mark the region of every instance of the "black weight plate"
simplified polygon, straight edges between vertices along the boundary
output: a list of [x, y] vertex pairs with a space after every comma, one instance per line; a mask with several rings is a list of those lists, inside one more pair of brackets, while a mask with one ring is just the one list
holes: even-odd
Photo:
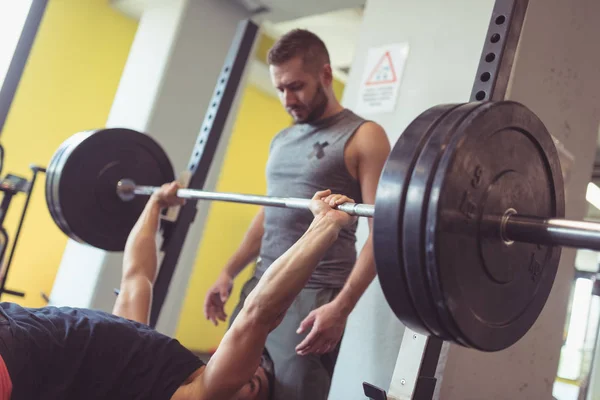
[[115, 128], [78, 133], [67, 140], [57, 151], [48, 168], [46, 195], [51, 214], [59, 227], [70, 237], [76, 241], [109, 251], [123, 251], [128, 236], [149, 198], [140, 196], [126, 203], [118, 197], [116, 190], [118, 181], [125, 178], [131, 179], [140, 185], [159, 186], [174, 179], [173, 167], [163, 149], [149, 136], [132, 130]]
[[409, 178], [417, 158], [430, 130], [434, 128], [440, 118], [453, 108], [440, 106], [434, 109], [427, 110], [411, 123], [400, 137], [394, 146], [384, 166], [377, 189], [373, 222], [373, 243], [378, 279], [385, 297], [392, 310], [401, 321], [412, 330], [425, 334], [431, 334], [430, 330], [424, 323], [417, 310], [418, 305], [410, 295], [408, 287], [409, 283], [405, 273], [402, 244], [402, 221], [403, 217]]
[[68, 235], [68, 228], [62, 225], [62, 220], [56, 212], [58, 208], [55, 198], [54, 192], [52, 189], [58, 176], [56, 167], [60, 162], [61, 158], [65, 151], [73, 142], [81, 140], [82, 135], [86, 135], [91, 131], [86, 131], [84, 132], [80, 132], [71, 136], [62, 142], [51, 158], [46, 169], [45, 190], [45, 195], [48, 209], [53, 219], [57, 225], [64, 233]]
[[430, 285], [430, 277], [425, 264], [425, 248], [428, 244], [425, 239], [425, 228], [427, 203], [430, 194], [431, 186], [442, 151], [457, 127], [475, 107], [479, 107], [478, 103], [468, 103], [454, 108], [449, 112], [441, 115], [436, 125], [431, 131], [419, 155], [410, 177], [404, 210], [403, 227], [403, 250], [405, 272], [409, 283], [408, 287], [412, 297], [417, 305], [417, 310], [425, 323], [433, 334], [441, 339], [456, 341], [460, 339], [452, 325], [448, 323], [449, 317], [445, 314], [439, 315], [434, 303], [436, 298], [442, 297], [438, 287]]
[[54, 179], [54, 175], [51, 173], [54, 169], [56, 164], [60, 158], [68, 144], [68, 139], [63, 142], [55, 152], [51, 158], [46, 169], [45, 189], [45, 195], [47, 206], [52, 218], [60, 229], [64, 232], [64, 230], [57, 219], [57, 215], [54, 211], [56, 207], [52, 193], [52, 183]]
[[427, 211], [426, 248], [426, 262], [431, 284], [438, 287], [443, 296], [435, 300], [439, 312], [450, 316], [464, 345], [483, 351], [499, 351], [517, 342], [531, 327], [538, 317], [545, 304], [553, 284], [562, 248], [523, 243], [504, 243], [500, 233], [500, 220], [507, 210], [512, 208], [520, 214], [552, 218], [564, 216], [564, 197], [562, 176], [558, 154], [550, 135], [538, 117], [523, 105], [509, 101], [484, 104], [474, 109], [455, 130], [453, 137], [444, 149], [433, 182]]

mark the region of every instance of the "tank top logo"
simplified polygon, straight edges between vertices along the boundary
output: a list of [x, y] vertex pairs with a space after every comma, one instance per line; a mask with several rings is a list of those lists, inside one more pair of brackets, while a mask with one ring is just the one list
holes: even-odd
[[322, 144], [319, 142], [314, 143], [313, 146], [313, 151], [308, 155], [308, 159], [313, 159], [311, 158], [315, 157], [319, 159], [323, 158], [325, 155], [324, 148], [328, 146], [329, 144], [327, 141]]

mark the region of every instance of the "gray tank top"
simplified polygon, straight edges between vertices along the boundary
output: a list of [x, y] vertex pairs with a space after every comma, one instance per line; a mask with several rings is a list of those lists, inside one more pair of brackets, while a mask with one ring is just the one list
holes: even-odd
[[[267, 191], [268, 196], [310, 198], [319, 190], [331, 189], [333, 193], [344, 194], [361, 204], [362, 200], [359, 182], [348, 172], [344, 158], [344, 150], [347, 142], [361, 125], [367, 121], [346, 109], [334, 116], [309, 124], [296, 124], [278, 133], [271, 142], [270, 153], [266, 169]], [[265, 207], [264, 233], [255, 275], [260, 278], [270, 265], [296, 242], [306, 231], [313, 219], [311, 211], [269, 207]], [[307, 284], [308, 288], [339, 287], [343, 286], [356, 261], [356, 224], [340, 232], [338, 240], [328, 251], [321, 261]]]

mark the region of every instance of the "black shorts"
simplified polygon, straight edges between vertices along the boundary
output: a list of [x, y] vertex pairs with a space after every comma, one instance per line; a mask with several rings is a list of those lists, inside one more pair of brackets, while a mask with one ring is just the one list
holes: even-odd
[[99, 311], [63, 307], [25, 308], [9, 303], [0, 303], [0, 354], [6, 363], [13, 385], [12, 400], [41, 398], [46, 399], [160, 399], [168, 400], [193, 372], [205, 364], [176, 340], [161, 334], [145, 325]]

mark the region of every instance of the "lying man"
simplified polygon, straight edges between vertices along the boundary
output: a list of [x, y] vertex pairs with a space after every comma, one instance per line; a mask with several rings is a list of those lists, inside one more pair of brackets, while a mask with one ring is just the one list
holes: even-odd
[[268, 399], [271, 391], [270, 372], [265, 369], [263, 350], [268, 333], [276, 327], [313, 272], [320, 259], [335, 241], [341, 229], [354, 222], [354, 217], [334, 209], [340, 204], [354, 200], [325, 191], [315, 193], [310, 206], [314, 219], [305, 234], [281, 257], [272, 265], [248, 298], [242, 310], [211, 359], [206, 365], [176, 340], [160, 334], [148, 326], [153, 285], [157, 272], [157, 248], [156, 239], [162, 209], [183, 203], [175, 195], [179, 185], [172, 183], [165, 185], [151, 197], [129, 236], [125, 250], [121, 288], [112, 314], [91, 310], [62, 307], [24, 308], [12, 303], [0, 303], [0, 400], [43, 399], [96, 399], [217, 400]]

